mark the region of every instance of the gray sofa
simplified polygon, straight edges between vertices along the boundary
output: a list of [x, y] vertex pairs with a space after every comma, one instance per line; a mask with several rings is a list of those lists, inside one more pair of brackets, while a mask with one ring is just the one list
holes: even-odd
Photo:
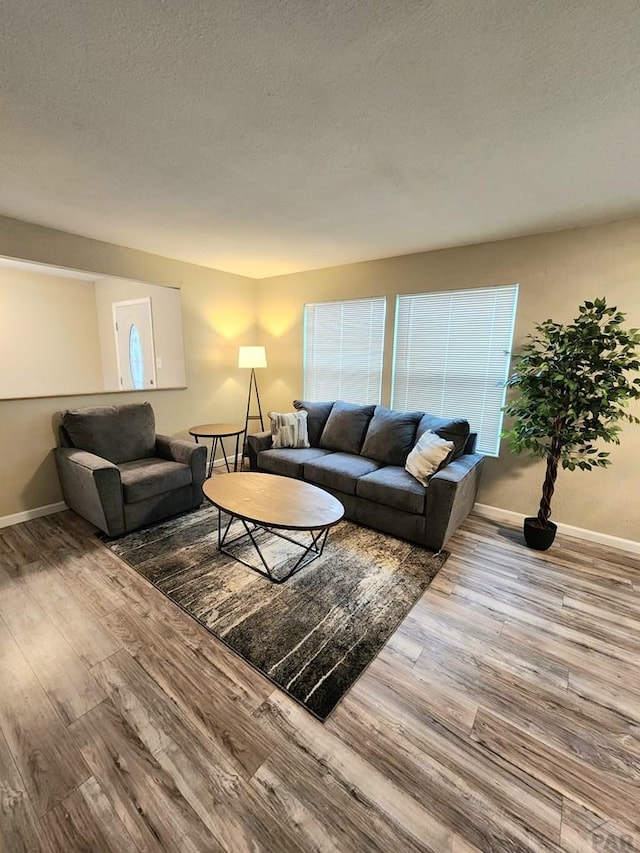
[[[249, 435], [247, 441], [251, 469], [305, 480], [321, 487], [335, 496], [344, 504], [347, 519], [420, 544], [437, 551], [441, 549], [471, 510], [475, 501], [484, 457], [474, 452], [476, 437], [466, 420], [441, 418], [422, 412], [401, 412], [378, 406], [359, 406], [341, 401], [321, 403], [294, 401], [295, 408], [306, 410], [310, 448], [273, 449], [271, 432]], [[432, 476], [426, 488], [404, 470], [406, 458], [416, 442], [427, 429], [454, 443], [453, 459]]]
[[55, 458], [64, 499], [69, 507], [110, 536], [116, 536], [169, 516], [200, 506], [203, 500], [202, 484], [205, 478], [207, 452], [205, 446], [156, 434], [154, 413], [149, 402], [64, 411], [61, 415], [60, 434], [62, 446], [55, 449]]

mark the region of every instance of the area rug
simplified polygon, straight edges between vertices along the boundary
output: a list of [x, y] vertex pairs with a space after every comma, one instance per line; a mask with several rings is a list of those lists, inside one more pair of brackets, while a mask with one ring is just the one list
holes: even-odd
[[[323, 555], [282, 584], [275, 584], [217, 550], [217, 510], [207, 506], [188, 514], [112, 540], [105, 540], [105, 544], [185, 611], [320, 720], [324, 720], [365, 669], [428, 586], [447, 558], [446, 551], [436, 555], [423, 548], [344, 521], [331, 529]], [[292, 544], [263, 532], [259, 534], [262, 548], [270, 561], [282, 561], [282, 567], [299, 556]], [[235, 554], [251, 561], [255, 556], [240, 542]]]

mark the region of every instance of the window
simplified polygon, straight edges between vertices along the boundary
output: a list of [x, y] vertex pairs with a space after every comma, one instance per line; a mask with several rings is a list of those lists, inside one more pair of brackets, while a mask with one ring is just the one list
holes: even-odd
[[381, 395], [386, 299], [382, 297], [311, 304], [306, 304], [304, 310], [304, 399], [315, 401], [340, 399], [356, 403], [380, 403]]
[[477, 449], [483, 453], [496, 456], [498, 452], [513, 335], [518, 284], [504, 286], [446, 292], [404, 295], [397, 296], [392, 388], [392, 407], [406, 410], [423, 409], [437, 415], [468, 418], [473, 431], [478, 431]]

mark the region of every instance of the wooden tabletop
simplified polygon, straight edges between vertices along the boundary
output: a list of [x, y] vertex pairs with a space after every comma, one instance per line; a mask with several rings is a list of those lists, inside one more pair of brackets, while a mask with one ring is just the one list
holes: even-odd
[[330, 527], [340, 521], [344, 514], [344, 507], [336, 498], [312, 484], [282, 476], [252, 472], [219, 474], [205, 481], [203, 489], [205, 495], [213, 505], [237, 517], [268, 527], [297, 530], [312, 530]]
[[194, 436], [203, 437], [223, 437], [240, 434], [244, 431], [244, 426], [239, 424], [225, 423], [211, 423], [194, 426], [189, 429], [189, 433]]

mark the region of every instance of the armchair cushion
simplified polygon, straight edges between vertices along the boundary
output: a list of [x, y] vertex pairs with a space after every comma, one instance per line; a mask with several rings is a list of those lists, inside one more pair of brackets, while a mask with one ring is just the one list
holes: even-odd
[[156, 452], [155, 419], [151, 405], [147, 402], [114, 406], [105, 406], [65, 411], [62, 416], [62, 425], [74, 447], [84, 450], [117, 464], [154, 456]]
[[132, 503], [143, 500], [190, 485], [192, 481], [191, 467], [185, 464], [158, 458], [147, 458], [124, 463], [119, 466], [125, 503]]

